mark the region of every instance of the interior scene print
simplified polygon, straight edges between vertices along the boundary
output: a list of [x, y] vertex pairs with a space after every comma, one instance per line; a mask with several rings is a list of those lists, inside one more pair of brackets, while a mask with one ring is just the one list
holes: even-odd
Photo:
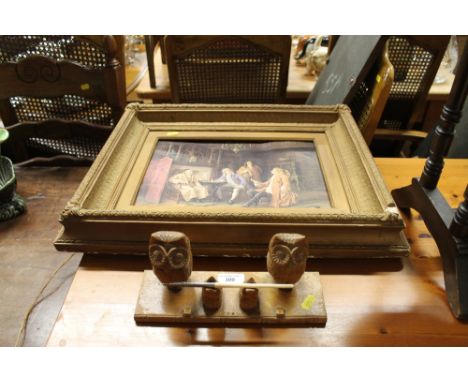
[[171, 205], [221, 206], [287, 208], [330, 208], [331, 205], [314, 143], [310, 141], [232, 142], [171, 141], [159, 140], [136, 198], [135, 205]]

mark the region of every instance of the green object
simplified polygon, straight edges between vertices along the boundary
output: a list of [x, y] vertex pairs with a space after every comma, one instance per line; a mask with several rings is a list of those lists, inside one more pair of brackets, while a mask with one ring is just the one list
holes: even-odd
[[9, 136], [9, 134], [8, 130], [5, 129], [0, 127], [0, 156], [1, 154], [1, 144], [7, 140]]
[[[26, 204], [23, 198], [16, 194], [16, 179], [12, 162], [9, 158], [0, 155], [0, 221], [5, 221], [13, 218], [23, 213], [26, 209]], [[7, 140], [9, 135], [7, 129], [0, 128], [0, 144]]]
[[0, 128], [0, 144], [7, 140], [9, 136], [9, 134], [7, 130], [3, 128]]

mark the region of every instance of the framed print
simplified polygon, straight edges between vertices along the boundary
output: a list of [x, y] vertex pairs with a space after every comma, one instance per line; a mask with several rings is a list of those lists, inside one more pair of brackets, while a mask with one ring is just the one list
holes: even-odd
[[274, 208], [289, 207], [331, 208], [330, 199], [326, 188], [314, 141], [245, 142], [241, 141], [219, 143], [213, 140], [208, 142], [165, 140], [159, 140], [138, 190], [134, 205], [167, 205], [215, 206], [222, 208], [227, 205], [234, 205], [253, 208], [261, 206]]
[[114, 253], [146, 253], [150, 233], [160, 230], [182, 231], [190, 238], [194, 255], [219, 256], [265, 256], [270, 236], [280, 232], [297, 232], [308, 236], [311, 256], [320, 257], [402, 256], [408, 252], [409, 246], [403, 234], [403, 222], [347, 106], [239, 105], [153, 105], [131, 104], [73, 197], [61, 214], [62, 229], [54, 245], [60, 250]]

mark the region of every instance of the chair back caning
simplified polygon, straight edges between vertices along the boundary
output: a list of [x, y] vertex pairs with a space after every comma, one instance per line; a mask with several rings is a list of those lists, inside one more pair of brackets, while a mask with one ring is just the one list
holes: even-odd
[[[88, 69], [96, 69], [103, 70], [106, 66], [108, 60], [102, 46], [90, 40], [73, 36], [27, 36], [0, 36], [0, 64], [10, 62], [18, 63], [27, 58], [33, 56], [46, 57], [55, 61], [69, 61], [80, 65]], [[32, 97], [20, 95], [8, 98], [15, 113], [17, 122], [38, 121], [49, 119], [82, 120], [91, 123], [113, 126], [118, 122], [113, 118], [112, 107], [105, 101], [87, 98], [76, 94], [66, 94], [56, 97]]]
[[0, 63], [11, 62], [17, 62], [25, 58], [35, 55], [46, 57], [57, 61], [66, 60], [81, 64], [85, 67], [93, 69], [102, 69], [106, 66], [107, 60], [106, 55], [102, 47], [92, 41], [75, 36], [25, 35], [23, 36], [3, 36], [0, 40]]
[[77, 136], [78, 137], [56, 139], [42, 138], [28, 138], [26, 144], [29, 152], [32, 157], [37, 156], [39, 157], [44, 156], [66, 155], [82, 159], [94, 160], [100, 151], [106, 140], [100, 140], [93, 137]]
[[112, 108], [106, 103], [88, 99], [75, 95], [66, 95], [59, 97], [36, 98], [34, 97], [11, 97], [10, 102], [14, 109], [19, 122], [34, 121], [42, 121], [48, 119], [81, 120], [91, 123], [108, 126], [113, 126], [117, 123], [112, 116]]
[[[285, 97], [290, 49], [290, 39], [288, 53], [273, 50], [247, 38], [237, 37], [214, 37], [209, 41], [177, 54], [171, 50], [172, 42], [171, 38], [180, 40], [182, 36], [168, 36], [166, 45], [168, 58], [170, 80], [174, 101], [184, 103], [278, 103]], [[284, 39], [285, 36], [278, 36]], [[177, 42], [173, 42], [175, 47]]]
[[431, 49], [419, 44], [406, 36], [391, 36], [388, 42], [388, 52], [390, 61], [394, 68], [394, 80], [386, 107], [383, 113], [380, 125], [381, 128], [396, 130], [406, 130], [411, 129], [417, 118], [423, 103], [432, 83], [437, 70], [446, 45], [437, 42], [437, 45], [442, 45], [440, 49], [435, 48]]
[[[66, 36], [24, 35], [22, 36], [0, 36], [0, 83], [4, 85], [1, 94], [0, 110], [6, 126], [15, 126], [14, 134], [18, 134], [17, 124], [37, 123], [50, 120], [59, 121], [75, 121], [109, 129], [115, 126], [125, 106], [125, 92], [124, 69], [117, 59], [118, 51], [114, 36]], [[88, 132], [83, 135], [80, 129], [75, 129], [72, 136], [61, 133], [59, 124], [53, 123], [58, 133], [51, 135], [43, 136], [42, 128], [28, 129], [29, 136], [25, 136], [22, 141], [25, 148], [10, 148], [11, 156], [15, 161], [24, 161], [28, 157], [66, 155], [73, 157], [94, 159], [98, 153], [110, 131], [98, 133], [94, 136]], [[22, 144], [17, 139], [16, 144]]]

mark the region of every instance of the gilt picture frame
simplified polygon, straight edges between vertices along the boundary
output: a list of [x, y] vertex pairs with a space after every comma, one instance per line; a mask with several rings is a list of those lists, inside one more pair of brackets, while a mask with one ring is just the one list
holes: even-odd
[[311, 257], [386, 257], [407, 255], [409, 246], [403, 233], [404, 224], [348, 108], [343, 105], [329, 106], [259, 105], [158, 105], [130, 104], [99, 155], [60, 217], [62, 228], [54, 244], [58, 250], [105, 253], [146, 254], [150, 233], [160, 230], [174, 230], [184, 232], [190, 239], [194, 256], [266, 256], [269, 239], [277, 232], [297, 232], [308, 236]]

